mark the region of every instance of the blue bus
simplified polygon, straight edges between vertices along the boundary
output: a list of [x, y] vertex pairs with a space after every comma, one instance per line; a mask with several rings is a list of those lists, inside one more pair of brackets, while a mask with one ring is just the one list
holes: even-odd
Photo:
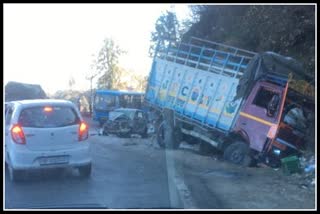
[[98, 121], [100, 125], [101, 126], [108, 118], [108, 116], [109, 112], [114, 110], [118, 108], [128, 108], [143, 109], [144, 95], [144, 93], [109, 90], [96, 90], [94, 94], [93, 104], [93, 120]]

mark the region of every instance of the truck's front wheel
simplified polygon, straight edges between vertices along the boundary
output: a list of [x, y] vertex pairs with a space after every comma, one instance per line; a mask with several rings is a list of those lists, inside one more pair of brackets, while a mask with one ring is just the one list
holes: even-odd
[[231, 144], [227, 146], [227, 147], [224, 151], [224, 159], [232, 163], [245, 166], [249, 166], [251, 162], [251, 158], [249, 156], [249, 148], [247, 144], [243, 142], [239, 141], [237, 142], [231, 143]]

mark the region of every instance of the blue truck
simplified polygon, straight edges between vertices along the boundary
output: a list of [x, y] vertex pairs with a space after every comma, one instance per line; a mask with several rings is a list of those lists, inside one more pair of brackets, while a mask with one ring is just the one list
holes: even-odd
[[290, 75], [276, 71], [279, 69], [286, 70], [286, 63], [289, 64], [294, 60], [271, 52], [266, 52], [261, 54], [198, 38], [192, 37], [188, 43], [172, 41], [160, 41], [155, 51], [145, 96], [146, 101], [158, 116], [158, 121], [156, 126], [158, 143], [162, 148], [177, 149], [182, 139], [191, 139], [199, 141], [201, 148], [211, 147], [223, 152], [224, 158], [233, 163], [246, 165], [255, 160], [262, 160], [266, 162], [279, 163], [281, 158], [293, 153], [299, 153], [301, 142], [290, 142], [287, 134], [281, 134], [288, 128], [283, 121], [283, 114]]

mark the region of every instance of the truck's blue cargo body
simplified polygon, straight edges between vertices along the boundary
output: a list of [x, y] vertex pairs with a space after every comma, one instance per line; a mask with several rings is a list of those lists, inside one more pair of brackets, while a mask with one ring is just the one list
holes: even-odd
[[[200, 123], [205, 126], [220, 129], [224, 131], [228, 131], [232, 128], [233, 122], [238, 112], [241, 101], [241, 98], [233, 102], [239, 80], [255, 53], [221, 45], [217, 43], [204, 43], [200, 46], [191, 42], [187, 44], [181, 43], [178, 45], [159, 45], [155, 54], [150, 74], [145, 98], [147, 102], [158, 107], [171, 109], [181, 116], [187, 117]], [[197, 41], [201, 40], [193, 38]]]

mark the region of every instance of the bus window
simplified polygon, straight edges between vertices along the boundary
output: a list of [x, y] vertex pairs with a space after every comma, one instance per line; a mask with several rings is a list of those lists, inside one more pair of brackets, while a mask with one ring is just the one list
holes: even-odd
[[142, 98], [141, 100], [141, 95], [133, 95], [132, 100], [132, 104], [134, 108], [140, 109], [141, 107], [142, 102], [141, 104], [141, 102]]
[[95, 104], [95, 108], [101, 110], [105, 110], [105, 108], [111, 107], [115, 107], [116, 103], [116, 99], [115, 99], [116, 97], [112, 95], [105, 95], [99, 94], [98, 96], [98, 93], [95, 97], [94, 104]]
[[126, 95], [122, 95], [119, 97], [120, 107], [125, 108], [128, 106], [128, 96]]
[[127, 108], [133, 108], [132, 101], [132, 95], [125, 95], [126, 105]]
[[125, 93], [117, 95], [105, 94], [96, 94], [94, 101], [94, 103], [95, 109], [100, 110], [107, 110], [105, 109], [111, 107], [128, 108], [133, 108], [140, 109], [142, 108], [142, 104], [144, 100], [144, 95], [142, 94], [136, 94]]

